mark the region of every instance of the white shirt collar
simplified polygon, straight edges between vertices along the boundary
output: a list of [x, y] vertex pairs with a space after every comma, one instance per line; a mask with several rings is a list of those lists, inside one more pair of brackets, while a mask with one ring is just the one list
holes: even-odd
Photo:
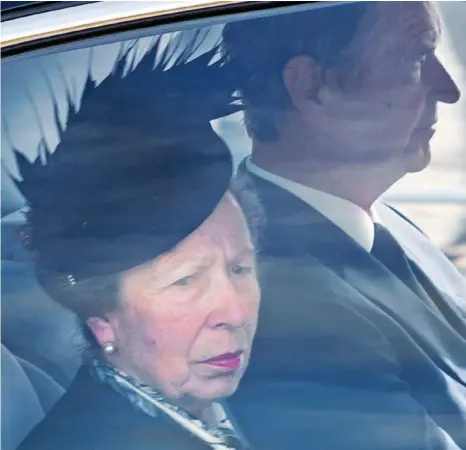
[[255, 175], [272, 183], [290, 192], [308, 204], [331, 221], [367, 251], [371, 251], [374, 240], [374, 222], [380, 222], [374, 210], [371, 210], [372, 218], [361, 208], [355, 204], [344, 199], [303, 185], [275, 174], [259, 167], [252, 162], [250, 158], [247, 158], [246, 163], [247, 170]]

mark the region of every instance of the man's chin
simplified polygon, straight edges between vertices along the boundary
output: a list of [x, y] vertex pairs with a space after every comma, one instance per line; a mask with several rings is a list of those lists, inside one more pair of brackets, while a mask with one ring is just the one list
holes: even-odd
[[431, 150], [430, 145], [428, 142], [426, 145], [420, 146], [415, 149], [414, 148], [410, 149], [406, 152], [406, 173], [416, 173], [421, 171], [425, 169], [429, 164], [431, 160]]

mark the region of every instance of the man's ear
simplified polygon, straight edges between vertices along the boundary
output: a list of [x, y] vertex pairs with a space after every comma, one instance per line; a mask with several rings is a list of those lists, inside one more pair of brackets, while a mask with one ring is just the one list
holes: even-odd
[[293, 105], [299, 111], [303, 111], [309, 107], [310, 100], [320, 105], [318, 94], [322, 84], [321, 71], [321, 67], [313, 58], [306, 56], [298, 56], [289, 60], [283, 70], [283, 80]]
[[116, 344], [117, 337], [113, 326], [110, 320], [100, 317], [91, 317], [86, 321], [86, 325], [87, 325], [94, 335], [98, 343], [102, 346], [106, 343], [111, 342]]

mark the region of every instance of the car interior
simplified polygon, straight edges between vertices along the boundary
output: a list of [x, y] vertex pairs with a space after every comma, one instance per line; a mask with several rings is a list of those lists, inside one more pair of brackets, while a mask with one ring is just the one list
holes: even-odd
[[[1, 277], [1, 295], [2, 299], [1, 316], [1, 406], [2, 410], [1, 447], [5, 450], [15, 450], [18, 445], [41, 420], [67, 389], [81, 364], [81, 353], [84, 343], [76, 316], [53, 301], [41, 287], [35, 277], [33, 256], [27, 253], [22, 242], [24, 238], [22, 227], [25, 223], [24, 202], [10, 179], [10, 174], [5, 170], [2, 158], [1, 244], [2, 254]], [[224, 122], [225, 141], [229, 139], [227, 134], [234, 132], [237, 140], [237, 128], [227, 128], [234, 122]], [[40, 2], [22, 2], [29, 4]]]
[[[17, 259], [12, 259], [12, 245], [2, 245], [4, 252], [9, 249], [9, 255], [2, 255], [2, 309], [1, 366], [2, 393], [1, 397], [2, 417], [2, 449], [14, 450], [17, 446], [50, 409], [65, 391], [80, 364], [76, 319], [70, 312], [66, 311], [50, 299], [40, 287], [35, 279], [32, 262], [24, 257], [19, 244], [16, 253]], [[17, 241], [18, 229], [10, 224], [6, 226], [2, 219], [2, 236], [3, 244]]]

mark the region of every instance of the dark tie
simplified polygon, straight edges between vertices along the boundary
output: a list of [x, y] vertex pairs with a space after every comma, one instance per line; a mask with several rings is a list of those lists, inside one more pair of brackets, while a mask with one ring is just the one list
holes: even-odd
[[409, 260], [403, 249], [390, 232], [382, 225], [376, 223], [374, 226], [374, 242], [371, 254], [383, 264], [399, 279], [417, 295], [425, 300], [428, 296], [416, 276]]
[[400, 245], [393, 236], [386, 228], [379, 224], [375, 224], [375, 229], [374, 244], [371, 253], [377, 259], [421, 299], [437, 313], [441, 315], [459, 334], [466, 338], [466, 323], [453, 304], [445, 298], [444, 294], [441, 293], [423, 271], [413, 262], [408, 257]]

